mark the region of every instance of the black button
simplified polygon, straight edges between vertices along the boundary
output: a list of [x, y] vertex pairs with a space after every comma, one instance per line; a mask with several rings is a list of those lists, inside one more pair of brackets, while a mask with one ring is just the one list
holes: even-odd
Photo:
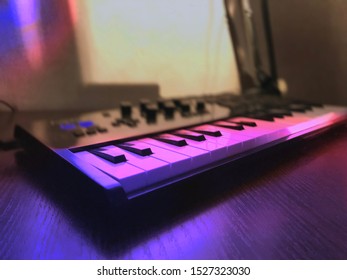
[[116, 120], [111, 123], [113, 127], [114, 125], [116, 127], [121, 125], [121, 120], [118, 119]]
[[130, 102], [125, 101], [120, 103], [121, 114], [122, 118], [131, 118], [132, 112], [132, 106]]
[[97, 132], [97, 128], [95, 127], [90, 127], [86, 129], [86, 133], [89, 135], [96, 134]]
[[158, 108], [156, 104], [147, 104], [145, 108], [145, 111], [147, 123], [152, 123], [156, 122], [157, 112], [158, 112]]
[[73, 130], [72, 132], [75, 137], [80, 137], [85, 135], [85, 134], [83, 130], [78, 128], [78, 129]]
[[150, 105], [150, 100], [146, 99], [142, 99], [138, 102], [140, 103], [140, 110], [141, 114], [144, 114], [146, 109], [146, 107], [149, 103]]
[[182, 114], [182, 116], [186, 116], [190, 115], [190, 102], [188, 101], [182, 101], [180, 105], [180, 109]]
[[172, 101], [168, 101], [163, 104], [164, 115], [166, 119], [173, 119], [174, 115], [175, 108], [176, 108], [174, 103]]
[[205, 103], [203, 100], [198, 100], [196, 103], [196, 111], [201, 114], [206, 112]]
[[99, 127], [98, 125], [97, 130], [98, 132], [102, 133], [106, 133], [108, 131], [107, 128], [103, 127]]

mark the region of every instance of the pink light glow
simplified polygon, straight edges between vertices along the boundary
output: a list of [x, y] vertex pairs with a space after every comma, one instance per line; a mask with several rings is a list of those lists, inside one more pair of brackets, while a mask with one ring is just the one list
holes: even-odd
[[62, 59], [67, 53], [66, 49], [72, 39], [73, 21], [73, 11], [70, 11], [70, 5], [66, 1], [48, 0], [13, 0], [8, 5], [8, 18], [3, 28], [11, 28], [11, 38], [2, 38], [8, 40], [15, 42], [8, 47], [6, 53], [2, 54], [0, 66], [1, 81], [5, 81], [9, 91], [16, 90], [20, 87], [26, 87], [26, 81], [31, 83], [35, 77], [40, 76], [47, 71], [51, 64]]
[[40, 17], [38, 1], [36, 0], [16, 0], [14, 4], [17, 14], [18, 21], [21, 28], [21, 35], [25, 54], [29, 63], [33, 69], [39, 69], [42, 65], [42, 40], [40, 30]]

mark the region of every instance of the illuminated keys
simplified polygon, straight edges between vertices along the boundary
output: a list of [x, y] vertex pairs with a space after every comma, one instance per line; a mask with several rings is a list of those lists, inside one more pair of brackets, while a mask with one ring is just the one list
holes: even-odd
[[[144, 185], [151, 185], [169, 178], [172, 175], [170, 163], [166, 161], [158, 159], [158, 156], [149, 156], [151, 155], [144, 156], [131, 152], [122, 149], [112, 145], [102, 147], [103, 154], [125, 154], [126, 162], [117, 163], [115, 164], [108, 161], [107, 162], [101, 157], [96, 158], [91, 156], [92, 152], [88, 154], [76, 153], [78, 156], [82, 156], [92, 164], [118, 180], [127, 190], [132, 191], [141, 187]], [[144, 146], [149, 147], [146, 144], [138, 141], [127, 142], [139, 146]]]
[[110, 150], [99, 148], [101, 149], [96, 149], [88, 151], [96, 155], [113, 163], [118, 163], [127, 161], [126, 160], [126, 159], [123, 153], [122, 153], [118, 150]]
[[176, 136], [192, 140], [197, 141], [205, 141], [206, 139], [203, 134], [202, 134], [195, 132], [187, 130], [177, 130], [170, 133], [171, 134], [176, 135]]
[[242, 149], [245, 150], [253, 148], [257, 145], [253, 137], [245, 135], [240, 134], [238, 130], [234, 130], [230, 129], [207, 124], [208, 125], [203, 125], [204, 129], [215, 130], [219, 130], [222, 135], [221, 137], [229, 140], [233, 142], [242, 143]]
[[227, 147], [224, 145], [222, 145], [215, 141], [211, 142], [204, 140], [206, 141], [198, 141], [187, 139], [186, 140], [188, 146], [198, 148], [209, 152], [210, 154], [210, 160], [212, 161], [216, 161], [220, 160], [224, 158], [227, 152]]
[[122, 186], [126, 192], [130, 192], [140, 188], [144, 187], [148, 184], [147, 181], [146, 174], [143, 170], [132, 165], [127, 162], [124, 162], [115, 164], [108, 161], [87, 151], [76, 152], [75, 154], [77, 157], [87, 162], [98, 169], [111, 177], [116, 179]]
[[183, 146], [177, 146], [174, 144], [168, 143], [158, 140], [150, 138], [142, 138], [141, 141], [151, 145], [159, 147], [180, 154], [184, 155], [189, 157], [191, 161], [191, 169], [193, 169], [206, 165], [211, 162], [211, 159], [210, 154], [208, 151], [187, 145]]
[[152, 138], [158, 141], [166, 143], [179, 147], [186, 146], [187, 144], [187, 142], [183, 139], [173, 135], [167, 134], [161, 134]]
[[129, 151], [139, 155], [144, 156], [151, 155], [152, 153], [151, 149], [146, 146], [142, 145], [144, 144], [133, 142], [124, 142], [126, 143], [117, 144], [116, 146], [127, 151]]
[[235, 124], [223, 121], [219, 121], [212, 123], [212, 125], [225, 128], [229, 129], [238, 130], [242, 130], [244, 129], [242, 125], [238, 124]]
[[[281, 123], [276, 122], [270, 122], [262, 120], [256, 120], [257, 127], [247, 127], [244, 131], [240, 131], [240, 135], [248, 136], [253, 138], [255, 142], [255, 145], [260, 145], [268, 143], [279, 139], [288, 136], [288, 131], [286, 130], [287, 126]], [[232, 118], [227, 121], [244, 122], [251, 122], [255, 120], [248, 118], [239, 117], [237, 118]]]
[[167, 175], [167, 179], [168, 179], [172, 176], [174, 176], [188, 172], [192, 167], [191, 162], [192, 162], [190, 157], [167, 149], [162, 148], [157, 146], [151, 145], [145, 141], [142, 141], [145, 139], [140, 139], [137, 141], [145, 143], [148, 147], [149, 145], [153, 153], [151, 157], [167, 162], [170, 166], [170, 171]]
[[256, 122], [248, 121], [241, 120], [237, 121], [236, 121], [232, 119], [226, 121], [229, 122], [240, 125], [244, 126], [255, 127], [257, 126]]
[[200, 125], [202, 126], [198, 126], [189, 128], [189, 130], [206, 135], [214, 137], [218, 137], [222, 136], [222, 134], [219, 130], [209, 126], [205, 125]]

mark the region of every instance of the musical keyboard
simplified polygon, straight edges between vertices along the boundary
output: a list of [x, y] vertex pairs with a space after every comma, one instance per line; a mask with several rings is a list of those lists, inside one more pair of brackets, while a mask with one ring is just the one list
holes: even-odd
[[71, 168], [78, 170], [80, 175], [91, 179], [95, 185], [111, 195], [120, 193], [129, 199], [146, 193], [226, 163], [297, 137], [305, 136], [331, 126], [342, 123], [347, 119], [347, 109], [343, 107], [315, 104], [289, 100], [278, 97], [255, 98], [251, 97], [240, 97], [224, 94], [219, 96], [199, 98], [191, 98], [153, 102], [140, 102], [138, 106], [133, 106], [128, 102], [122, 103], [119, 108], [113, 110], [85, 113], [73, 118], [46, 119], [33, 122], [21, 122], [16, 128], [16, 136], [24, 145], [29, 146], [34, 142], [39, 143], [42, 150], [46, 150], [62, 160]]

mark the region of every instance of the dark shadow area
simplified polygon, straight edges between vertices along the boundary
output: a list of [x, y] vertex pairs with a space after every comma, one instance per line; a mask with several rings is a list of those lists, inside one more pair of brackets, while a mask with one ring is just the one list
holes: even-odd
[[290, 168], [296, 165], [298, 157], [313, 154], [324, 149], [326, 141], [334, 141], [339, 129], [322, 137], [307, 142], [299, 140], [283, 144], [236, 161], [221, 167], [153, 192], [118, 205], [110, 205], [101, 192], [97, 192], [94, 187], [87, 182], [71, 173], [71, 170], [63, 170], [62, 167], [51, 161], [50, 168], [34, 161], [32, 154], [20, 151], [17, 155], [17, 161], [28, 180], [42, 192], [71, 220], [74, 227], [89, 239], [92, 245], [107, 258], [119, 258], [130, 249], [157, 233], [162, 232], [226, 201], [231, 200], [251, 190], [262, 186], [263, 178], [275, 178], [280, 176], [279, 168]]
[[347, 41], [344, 35], [346, 32], [346, 18], [344, 12], [347, 6], [346, 1], [316, 1], [285, 0], [281, 1], [269, 1], [274, 43], [279, 77], [285, 79], [289, 88], [289, 96], [293, 98], [305, 99], [326, 104], [347, 105], [345, 77], [347, 70], [347, 57], [345, 52]]

